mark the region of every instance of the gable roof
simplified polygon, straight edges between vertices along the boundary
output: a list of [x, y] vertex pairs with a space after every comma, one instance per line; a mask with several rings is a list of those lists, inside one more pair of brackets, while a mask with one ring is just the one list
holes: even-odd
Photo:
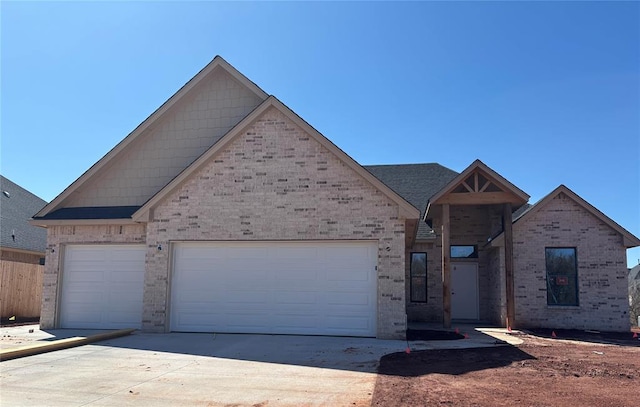
[[[607, 225], [612, 229], [620, 234], [623, 238], [623, 245], [627, 248], [640, 246], [640, 240], [610, 218], [593, 206], [570, 189], [564, 185], [560, 185], [550, 193], [535, 204], [529, 207], [514, 219], [513, 223], [528, 219], [553, 200], [557, 196], [562, 193], [567, 196], [580, 206], [599, 220]], [[491, 245], [499, 245], [503, 243], [505, 233], [501, 233], [491, 241]]]
[[[435, 163], [421, 164], [377, 165], [364, 166], [364, 168], [397, 193], [414, 206], [421, 209], [421, 219], [426, 208], [428, 199], [444, 187], [459, 174], [439, 164]], [[424, 221], [419, 222], [416, 238], [418, 240], [430, 239], [436, 236], [433, 231]]]
[[[452, 192], [459, 186], [464, 183], [466, 179], [476, 172], [480, 173], [487, 177], [488, 181], [506, 192], [509, 196], [512, 202], [518, 207], [526, 203], [530, 196], [517, 187], [485, 164], [477, 158], [473, 163], [430, 198], [423, 219], [426, 220], [431, 206], [438, 204], [440, 200], [445, 199], [446, 196]], [[481, 192], [470, 192], [470, 194], [475, 194], [479, 196], [483, 194], [489, 195], [489, 193]]]
[[32, 215], [46, 205], [46, 201], [40, 198], [6, 178], [0, 175], [0, 247], [22, 250], [33, 252], [44, 253], [46, 246], [46, 230], [30, 225], [28, 222]]
[[353, 170], [399, 206], [399, 215], [408, 219], [419, 219], [420, 211], [409, 203], [405, 199], [374, 176], [304, 120], [275, 97], [270, 95], [266, 100], [249, 114], [216, 143], [149, 200], [131, 217], [136, 221], [149, 221], [152, 209], [166, 198], [169, 194], [175, 190], [194, 173], [208, 163], [216, 153], [223, 149], [236, 138], [261, 115], [268, 109], [272, 107], [278, 110], [285, 115], [316, 141], [335, 155], [347, 166]]
[[266, 99], [268, 96], [264, 91], [228, 63], [221, 56], [217, 56], [193, 77], [127, 136], [53, 200], [36, 214], [33, 218], [43, 218], [48, 214], [61, 207], [66, 199], [72, 196], [73, 193], [77, 191], [88, 181], [98, 174], [101, 170], [106, 169], [113, 160], [137, 139], [145, 133], [145, 130], [149, 129], [175, 105], [181, 100], [186, 98], [194, 88], [213, 72], [218, 69], [222, 69], [262, 100]]

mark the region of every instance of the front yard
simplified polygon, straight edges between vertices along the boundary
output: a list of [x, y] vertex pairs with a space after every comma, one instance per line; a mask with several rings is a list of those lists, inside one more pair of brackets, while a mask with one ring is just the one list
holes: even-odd
[[640, 383], [640, 341], [631, 339], [616, 345], [546, 338], [530, 335], [522, 335], [524, 343], [518, 346], [507, 346], [492, 348], [423, 351], [387, 355], [381, 359], [371, 406], [554, 406], [587, 406], [610, 407], [638, 406]]

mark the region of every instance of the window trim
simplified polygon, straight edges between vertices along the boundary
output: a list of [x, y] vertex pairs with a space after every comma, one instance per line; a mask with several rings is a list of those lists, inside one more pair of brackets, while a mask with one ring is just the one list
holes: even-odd
[[[578, 259], [577, 247], [573, 246], [544, 246], [545, 270], [545, 282], [547, 294], [546, 299], [546, 306], [554, 308], [580, 308], [579, 287]], [[550, 288], [549, 275], [549, 271], [547, 268], [547, 250], [551, 250], [553, 249], [571, 249], [573, 250], [575, 277], [575, 281], [574, 285], [575, 291], [575, 302], [568, 304], [557, 304], [549, 303], [549, 294]]]
[[[428, 256], [427, 252], [414, 252], [410, 252], [409, 277], [409, 298], [411, 303], [427, 303], [428, 297], [428, 287], [427, 283], [428, 279], [427, 277], [428, 269]], [[425, 265], [424, 276], [413, 276], [413, 268], [414, 254], [424, 254], [425, 261], [424, 264]], [[414, 300], [413, 294], [414, 278], [424, 279], [424, 299]]]

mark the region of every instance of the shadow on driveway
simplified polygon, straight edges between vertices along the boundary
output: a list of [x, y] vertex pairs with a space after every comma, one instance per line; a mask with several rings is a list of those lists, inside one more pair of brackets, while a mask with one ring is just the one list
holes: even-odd
[[385, 355], [406, 349], [406, 342], [395, 340], [383, 340], [368, 338], [280, 335], [175, 333], [161, 334], [137, 333], [129, 336], [101, 342], [93, 345], [108, 347], [134, 349], [166, 353], [167, 359], [172, 354], [201, 356], [239, 360], [335, 369], [372, 373], [376, 372], [380, 358]]

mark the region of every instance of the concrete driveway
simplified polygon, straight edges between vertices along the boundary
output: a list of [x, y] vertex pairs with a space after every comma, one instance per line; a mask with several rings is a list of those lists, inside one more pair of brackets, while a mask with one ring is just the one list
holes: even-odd
[[79, 347], [2, 362], [0, 366], [0, 404], [16, 406], [112, 406], [117, 405], [182, 406], [369, 406], [376, 378], [375, 372], [379, 358], [385, 354], [404, 351], [406, 342], [358, 338], [264, 335], [196, 334], [151, 334], [137, 333], [130, 336]]

